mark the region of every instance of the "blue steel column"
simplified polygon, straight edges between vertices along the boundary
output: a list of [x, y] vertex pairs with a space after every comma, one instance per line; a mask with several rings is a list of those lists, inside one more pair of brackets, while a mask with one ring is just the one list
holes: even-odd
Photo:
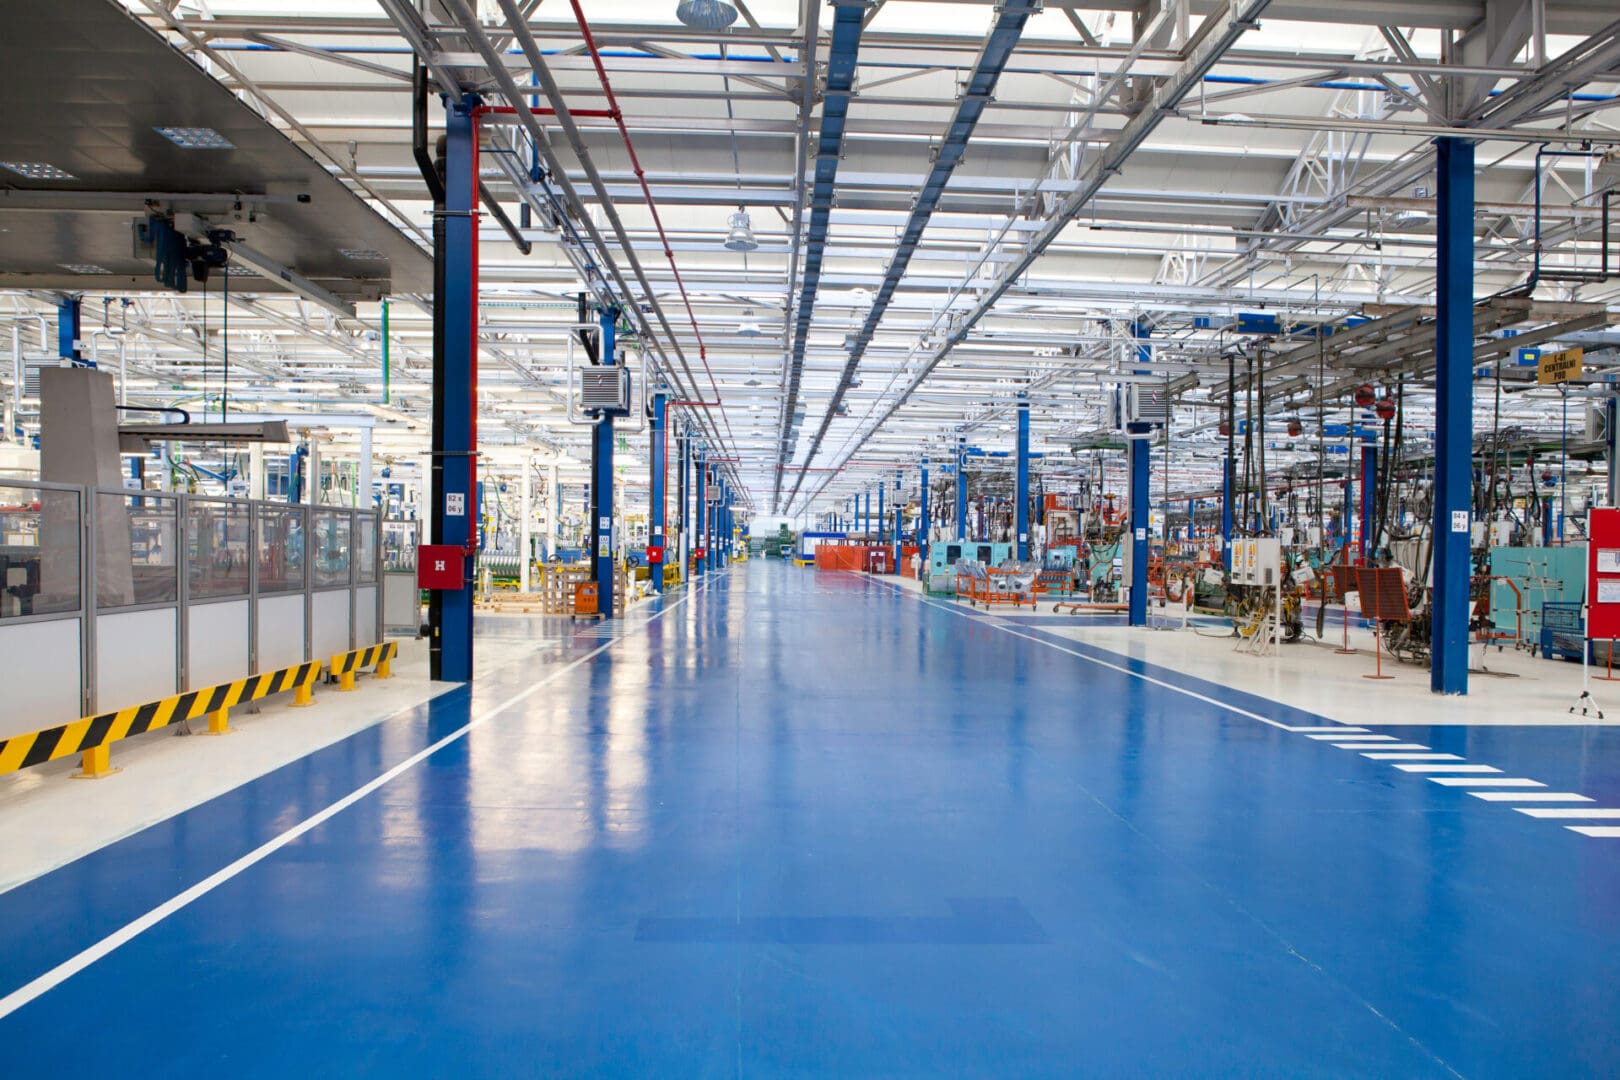
[[1471, 506], [1474, 221], [1474, 143], [1456, 137], [1437, 138], [1437, 275], [1434, 540], [1431, 690], [1440, 694], [1467, 693]]
[[[1132, 438], [1128, 440], [1129, 470], [1128, 512], [1132, 558], [1128, 619], [1130, 626], [1144, 626], [1147, 620], [1147, 587], [1149, 552], [1148, 534], [1149, 518], [1149, 438]], [[1138, 361], [1145, 363], [1151, 358], [1151, 349], [1145, 342], [1152, 327], [1139, 320], [1133, 327], [1133, 335], [1139, 340]]]
[[1231, 458], [1222, 457], [1221, 534], [1223, 557], [1223, 564], [1226, 570], [1230, 571], [1232, 564], [1233, 504], [1233, 474]]
[[902, 495], [903, 473], [897, 470], [894, 504], [895, 519], [892, 536], [893, 558], [893, 570], [895, 574], [900, 575], [900, 561], [902, 557], [903, 538], [902, 533], [904, 522], [904, 511]]
[[918, 544], [922, 562], [926, 565], [929, 556], [930, 536], [931, 531], [930, 510], [929, 459], [925, 456], [921, 462], [920, 485], [920, 511], [918, 531]]
[[1015, 535], [1017, 558], [1021, 562], [1029, 559], [1029, 464], [1030, 408], [1027, 392], [1020, 392], [1017, 410], [1017, 428], [1015, 498]]
[[1360, 539], [1358, 550], [1363, 564], [1367, 564], [1370, 555], [1376, 553], [1376, 538], [1372, 535], [1375, 527], [1375, 510], [1377, 482], [1376, 446], [1365, 443], [1362, 448], [1361, 469]]
[[69, 361], [75, 365], [83, 363], [82, 352], [76, 344], [81, 340], [82, 312], [82, 298], [78, 296], [62, 296], [58, 302], [58, 326], [59, 358]]
[[965, 438], [959, 436], [957, 444], [956, 461], [956, 539], [964, 542], [967, 538], [966, 516], [967, 510], [966, 455]]
[[689, 560], [693, 530], [693, 518], [691, 508], [691, 436], [682, 424], [679, 437], [680, 475], [678, 487], [681, 497], [679, 501], [680, 549], [677, 556], [682, 583], [690, 577]]
[[[660, 392], [653, 397], [653, 413], [650, 430], [650, 481], [649, 544], [664, 548], [666, 535], [665, 506], [665, 470], [667, 465], [665, 440], [668, 396]], [[652, 589], [656, 593], [663, 592], [663, 559], [658, 563], [649, 565]]]
[[[613, 523], [614, 487], [613, 462], [615, 440], [613, 416], [607, 413], [593, 429], [592, 519], [596, 548], [593, 554], [593, 577], [598, 587], [599, 610], [603, 618], [612, 618], [614, 609], [614, 527]], [[599, 312], [600, 336], [600, 362], [602, 366], [613, 366], [615, 362], [615, 326], [617, 314], [616, 309], [606, 308]]]
[[[438, 631], [439, 659], [435, 678], [444, 681], [469, 681], [473, 674], [473, 565], [477, 508], [473, 487], [473, 390], [476, 359], [472, 350], [476, 323], [477, 134], [472, 112], [478, 100], [470, 97], [447, 108], [443, 293], [435, 299], [436, 314], [443, 320], [443, 428], [438, 450], [440, 475], [439, 496], [446, 510], [438, 543], [457, 546], [469, 553], [465, 586], [440, 593]], [[464, 511], [456, 515], [447, 511], [456, 504]]]
[[[707, 512], [708, 536], [706, 544], [706, 569], [712, 572], [720, 568], [719, 552], [720, 530], [719, 518], [721, 507], [720, 501], [717, 499], [709, 505]], [[719, 466], [711, 462], [708, 467], [708, 474], [705, 485], [705, 495], [707, 498], [709, 486], [718, 486]]]
[[880, 479], [878, 486], [878, 493], [877, 523], [876, 542], [881, 545], [885, 542], [885, 521], [886, 517], [885, 504], [885, 490], [884, 485]]
[[[706, 492], [705, 488], [707, 475], [705, 452], [700, 448], [695, 455], [694, 489], [695, 511], [692, 547], [694, 551], [705, 548], [707, 540], [706, 533]], [[706, 569], [706, 551], [704, 557], [695, 559], [692, 572], [694, 576], [701, 576]]]

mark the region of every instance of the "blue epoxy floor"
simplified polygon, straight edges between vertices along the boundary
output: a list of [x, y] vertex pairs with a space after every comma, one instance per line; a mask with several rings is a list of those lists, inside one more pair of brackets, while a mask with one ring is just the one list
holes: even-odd
[[[1022, 637], [866, 578], [756, 562], [717, 579], [603, 652], [594, 630], [563, 646], [549, 664], [478, 681], [0, 897], [0, 995], [13, 991], [479, 718], [484, 722], [1, 1019], [2, 1075], [255, 1076], [1620, 1076], [1620, 840], [1592, 839], [1282, 727], [1326, 722], [1030, 628]], [[1393, 734], [1620, 807], [1620, 731], [1576, 728], [1398, 729]]]

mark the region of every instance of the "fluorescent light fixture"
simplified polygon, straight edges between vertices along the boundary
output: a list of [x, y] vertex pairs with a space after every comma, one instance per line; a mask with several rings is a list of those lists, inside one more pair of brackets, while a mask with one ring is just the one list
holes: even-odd
[[0, 168], [4, 168], [31, 180], [70, 180], [76, 178], [70, 173], [49, 163], [39, 162], [0, 161]]
[[359, 261], [384, 261], [385, 257], [381, 252], [370, 248], [340, 248], [339, 253], [349, 259]]
[[58, 264], [64, 269], [72, 273], [91, 275], [112, 273], [113, 272], [97, 264], [81, 263]]
[[235, 149], [234, 145], [217, 131], [206, 127], [172, 126], [159, 126], [154, 129], [182, 149], [227, 150]]

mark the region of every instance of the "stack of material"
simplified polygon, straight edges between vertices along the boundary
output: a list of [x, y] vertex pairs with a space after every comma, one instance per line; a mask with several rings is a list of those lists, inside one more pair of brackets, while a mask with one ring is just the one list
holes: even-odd
[[574, 585], [590, 579], [589, 567], [545, 563], [542, 567], [540, 591], [544, 601], [545, 614], [568, 615], [574, 614]]

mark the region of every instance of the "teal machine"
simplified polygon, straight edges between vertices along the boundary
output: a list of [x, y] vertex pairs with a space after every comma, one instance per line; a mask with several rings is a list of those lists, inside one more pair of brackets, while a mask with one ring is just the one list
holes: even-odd
[[955, 566], [958, 561], [967, 559], [992, 568], [1000, 566], [1015, 557], [1012, 543], [949, 540], [933, 542], [929, 548], [928, 578], [925, 585], [929, 593], [949, 594], [954, 592]]

